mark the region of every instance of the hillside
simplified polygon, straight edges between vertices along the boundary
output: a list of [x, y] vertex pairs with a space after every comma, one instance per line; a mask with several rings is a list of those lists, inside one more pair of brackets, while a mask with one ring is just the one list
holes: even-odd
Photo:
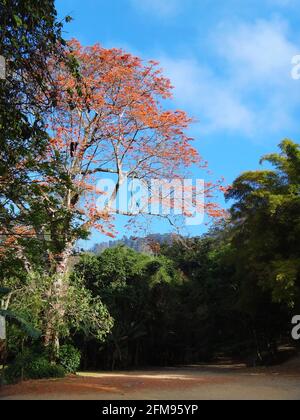
[[155, 246], [165, 244], [171, 244], [174, 240], [176, 236], [173, 234], [152, 234], [145, 237], [141, 237], [137, 238], [124, 236], [121, 240], [115, 240], [107, 242], [103, 242], [96, 245], [89, 251], [97, 255], [101, 254], [105, 250], [110, 248], [114, 248], [118, 246], [123, 245], [138, 252], [143, 253], [151, 254], [155, 253]]

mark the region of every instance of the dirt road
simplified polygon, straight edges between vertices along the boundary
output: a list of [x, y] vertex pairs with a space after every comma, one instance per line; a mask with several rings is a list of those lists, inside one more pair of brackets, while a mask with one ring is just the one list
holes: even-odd
[[251, 400], [255, 399], [262, 400], [300, 400], [300, 372], [293, 369], [284, 370], [280, 369], [264, 369], [256, 370], [246, 369], [241, 366], [199, 366], [187, 368], [167, 369], [157, 371], [131, 372], [110, 374], [106, 373], [83, 373], [79, 375], [61, 380], [41, 381], [32, 381], [14, 386], [3, 387], [0, 391], [0, 399], [5, 400], [85, 400], [167, 400]]

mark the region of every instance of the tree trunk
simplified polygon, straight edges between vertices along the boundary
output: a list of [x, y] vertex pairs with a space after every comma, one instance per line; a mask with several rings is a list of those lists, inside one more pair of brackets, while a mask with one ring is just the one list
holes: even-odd
[[44, 338], [44, 345], [49, 353], [52, 361], [56, 361], [59, 355], [60, 341], [60, 332], [65, 316], [65, 298], [68, 291], [68, 281], [67, 277], [68, 273], [68, 264], [73, 248], [73, 243], [68, 243], [64, 252], [55, 258], [56, 266], [55, 264], [54, 271], [53, 281], [47, 295], [49, 306], [49, 308], [46, 314], [46, 318]]

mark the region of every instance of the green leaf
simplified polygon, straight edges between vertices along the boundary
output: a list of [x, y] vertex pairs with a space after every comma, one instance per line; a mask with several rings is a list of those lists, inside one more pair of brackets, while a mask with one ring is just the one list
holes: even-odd
[[0, 316], [10, 320], [12, 322], [16, 324], [21, 328], [22, 328], [27, 335], [34, 339], [38, 339], [41, 335], [40, 331], [39, 331], [35, 329], [26, 321], [14, 313], [8, 310], [0, 310]]
[[23, 25], [23, 21], [22, 20], [18, 15], [14, 15], [14, 20], [18, 28], [19, 27]]

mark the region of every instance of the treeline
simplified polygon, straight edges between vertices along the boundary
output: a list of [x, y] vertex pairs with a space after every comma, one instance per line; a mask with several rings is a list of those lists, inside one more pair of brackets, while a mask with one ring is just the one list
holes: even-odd
[[[36, 334], [47, 320], [47, 314], [56, 303], [46, 296], [52, 280], [33, 272], [25, 281], [21, 276], [9, 278], [5, 284], [13, 289], [9, 315], [17, 322], [9, 326], [6, 359], [9, 363], [8, 378], [18, 378], [25, 369], [26, 377], [60, 376], [64, 371], [73, 372], [79, 369], [122, 369], [207, 362], [219, 356], [227, 356], [246, 362], [251, 366], [281, 362], [280, 345], [298, 345], [291, 337], [291, 319], [300, 312], [300, 248], [299, 244], [300, 222], [300, 146], [286, 139], [280, 146], [282, 152], [263, 158], [273, 165], [273, 169], [243, 173], [233, 184], [225, 197], [233, 202], [228, 218], [201, 237], [189, 239], [177, 236], [171, 243], [157, 243], [153, 254], [139, 253], [123, 245], [108, 249], [98, 255], [83, 254], [68, 280], [68, 290], [64, 297], [65, 316], [58, 321], [57, 326], [60, 339], [60, 349], [56, 360], [59, 366], [51, 365], [43, 347], [43, 337]], [[17, 276], [16, 267], [11, 267], [12, 275]]]
[[129, 237], [125, 236], [120, 240], [110, 240], [112, 241], [98, 243], [93, 246], [90, 251], [95, 254], [99, 254], [107, 249], [114, 248], [118, 246], [123, 245], [140, 253], [155, 254], [157, 249], [157, 245], [168, 243], [172, 243], [176, 235], [172, 234], [151, 234], [144, 237], [137, 237], [131, 236]]
[[264, 158], [274, 165], [274, 169], [245, 173], [235, 181], [226, 198], [234, 201], [230, 217], [223, 225], [215, 228], [203, 237], [191, 239], [178, 238], [171, 244], [157, 247], [158, 256], [151, 256], [138, 253], [123, 246], [107, 250], [98, 256], [85, 255], [77, 266], [73, 278], [80, 277], [95, 297], [99, 295], [114, 319], [114, 327], [106, 342], [100, 346], [95, 340], [83, 341], [81, 336], [76, 336], [76, 345], [81, 348], [84, 367], [94, 369], [109, 369], [197, 362], [210, 360], [220, 354], [242, 359], [251, 365], [274, 363], [280, 360], [278, 345], [291, 342], [291, 318], [300, 311], [300, 235], [300, 154], [299, 145], [287, 140], [281, 144], [281, 154], [273, 154]]

